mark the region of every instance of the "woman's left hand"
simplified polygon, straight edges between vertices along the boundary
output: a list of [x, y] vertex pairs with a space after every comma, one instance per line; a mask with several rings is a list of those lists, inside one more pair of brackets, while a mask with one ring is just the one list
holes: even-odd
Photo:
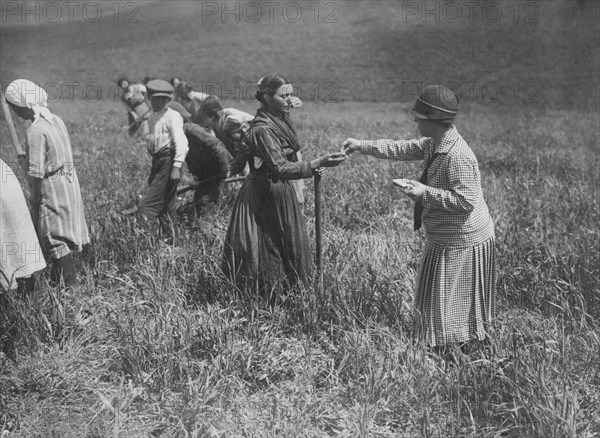
[[401, 188], [402, 191], [414, 201], [419, 202], [421, 201], [426, 188], [424, 184], [414, 180], [408, 180], [407, 183], [408, 183], [406, 188]]

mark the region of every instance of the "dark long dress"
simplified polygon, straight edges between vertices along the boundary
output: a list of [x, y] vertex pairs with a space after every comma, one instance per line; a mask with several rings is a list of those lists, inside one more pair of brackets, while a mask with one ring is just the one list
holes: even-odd
[[284, 288], [306, 278], [310, 271], [311, 261], [310, 245], [301, 208], [290, 180], [312, 177], [312, 172], [307, 162], [296, 162], [299, 146], [295, 132], [288, 119], [277, 120], [265, 110], [260, 108], [244, 141], [250, 172], [239, 193], [235, 203], [225, 241], [223, 267], [225, 274], [234, 282], [246, 288], [256, 288], [266, 297], [273, 298]]

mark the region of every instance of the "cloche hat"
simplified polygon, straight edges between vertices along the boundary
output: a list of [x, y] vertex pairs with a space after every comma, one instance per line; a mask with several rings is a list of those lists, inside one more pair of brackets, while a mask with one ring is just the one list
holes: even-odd
[[436, 120], [450, 122], [454, 120], [458, 113], [458, 99], [454, 92], [448, 88], [441, 85], [432, 85], [424, 88], [420, 93], [410, 111], [413, 116], [420, 119]]

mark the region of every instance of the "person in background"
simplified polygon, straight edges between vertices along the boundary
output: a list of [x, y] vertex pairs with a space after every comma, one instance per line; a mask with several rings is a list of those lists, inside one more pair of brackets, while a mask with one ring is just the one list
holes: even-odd
[[[30, 213], [18, 179], [7, 163], [0, 158], [0, 294], [18, 288], [17, 280], [31, 283], [32, 274], [45, 268], [46, 266], [41, 247], [32, 222]], [[33, 288], [30, 283], [29, 288]]]
[[204, 124], [198, 123], [198, 119], [201, 109], [202, 102], [210, 95], [193, 90], [192, 85], [177, 77], [172, 77], [170, 83], [174, 88], [175, 100], [184, 106], [187, 111], [192, 114], [192, 120], [204, 127]]
[[242, 152], [242, 140], [249, 127], [249, 122], [255, 117], [250, 114], [234, 108], [223, 108], [221, 101], [217, 96], [209, 95], [202, 103], [197, 123], [212, 131], [217, 138], [223, 143], [232, 157], [231, 167], [232, 169], [231, 173], [236, 174], [247, 175], [248, 171], [248, 167]]
[[290, 119], [293, 97], [292, 85], [279, 74], [269, 74], [259, 81], [256, 97], [261, 104], [244, 140], [244, 144], [250, 167], [250, 173], [244, 182], [235, 202], [225, 240], [223, 258], [223, 272], [242, 288], [257, 292], [272, 304], [284, 288], [307, 279], [311, 265], [310, 243], [302, 210], [290, 180], [309, 178], [322, 167], [334, 167], [345, 161], [345, 155], [341, 153], [328, 154], [307, 162], [298, 162], [295, 153], [300, 150], [300, 142]]
[[117, 80], [117, 84], [122, 90], [121, 100], [125, 105], [127, 109], [128, 121], [128, 134], [131, 136], [138, 136], [144, 138], [148, 135], [149, 131], [147, 119], [150, 113], [151, 109], [147, 99], [147, 91], [144, 84], [135, 84], [125, 77], [122, 77]]
[[237, 112], [232, 112], [226, 115], [222, 130], [224, 137], [230, 141], [232, 151], [231, 174], [234, 175], [247, 176], [249, 172], [249, 166], [244, 151], [242, 142], [249, 129], [249, 121], [252, 120], [253, 116], [248, 120], [247, 113], [235, 110]]
[[465, 353], [481, 342], [487, 343], [495, 312], [496, 292], [496, 262], [494, 225], [484, 198], [477, 159], [453, 123], [458, 113], [458, 99], [450, 89], [439, 85], [423, 88], [411, 110], [423, 138], [412, 140], [384, 140], [370, 141], [348, 138], [343, 143], [342, 150], [348, 154], [356, 151], [382, 158], [398, 160], [421, 160], [421, 178], [417, 180], [396, 180], [402, 191], [415, 201], [414, 229], [418, 230], [423, 222], [425, 230], [425, 247], [417, 277], [414, 305], [417, 313], [415, 330], [427, 344], [445, 357], [451, 357], [451, 350], [457, 346]]
[[166, 81], [159, 79], [148, 81], [147, 88], [153, 111], [148, 120], [150, 133], [147, 148], [149, 153], [152, 157], [152, 164], [147, 189], [138, 206], [138, 212], [144, 219], [151, 229], [168, 242], [172, 242], [176, 236], [176, 198], [177, 186], [181, 177], [181, 168], [188, 152], [188, 142], [183, 129], [183, 119], [179, 113], [166, 105], [172, 100], [173, 92], [173, 87]]
[[197, 215], [203, 216], [211, 212], [218, 203], [220, 199], [224, 184], [224, 180], [229, 176], [231, 156], [220, 140], [204, 128], [190, 121], [191, 115], [179, 102], [172, 101], [168, 105], [182, 116], [184, 123], [183, 127], [188, 143], [189, 151], [185, 161], [191, 174], [195, 176], [198, 182], [194, 194], [194, 208]]
[[[249, 123], [254, 117], [254, 116], [234, 108], [223, 108], [222, 104], [218, 97], [211, 95], [204, 100], [202, 104], [200, 113], [201, 117], [200, 123], [207, 125], [223, 143], [233, 158], [231, 165], [231, 173], [245, 176], [249, 173], [249, 168], [243, 151], [242, 140], [249, 127]], [[295, 191], [299, 204], [304, 204], [304, 191], [305, 187], [303, 179], [296, 179], [290, 181]], [[301, 107], [302, 103], [298, 97], [292, 96], [290, 101], [293, 108]], [[302, 158], [301, 151], [290, 151], [287, 152], [294, 154], [296, 162], [302, 162]]]
[[[238, 145], [233, 135], [236, 132], [235, 125], [239, 125], [239, 129], [243, 129], [247, 130], [248, 124], [254, 117], [250, 114], [233, 108], [224, 108], [220, 99], [214, 95], [209, 95], [202, 103], [200, 110], [201, 116], [195, 120], [200, 125], [212, 130], [217, 138], [221, 140], [229, 152], [233, 156]], [[238, 134], [237, 138], [239, 142], [240, 137]], [[232, 121], [228, 124], [229, 118]]]
[[79, 282], [76, 273], [73, 251], [81, 251], [82, 246], [90, 242], [78, 178], [75, 168], [69, 135], [63, 121], [47, 108], [47, 94], [44, 89], [25, 79], [19, 79], [10, 83], [6, 90], [5, 99], [16, 114], [23, 119], [32, 121], [27, 131], [27, 171], [30, 188], [30, 203], [32, 219], [46, 260], [52, 263], [52, 278], [68, 287], [77, 286]]

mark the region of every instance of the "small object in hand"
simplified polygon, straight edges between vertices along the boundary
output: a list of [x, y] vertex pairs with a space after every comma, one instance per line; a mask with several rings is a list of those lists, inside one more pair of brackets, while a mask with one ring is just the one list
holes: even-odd
[[414, 186], [411, 182], [410, 184], [410, 180], [403, 178], [399, 179], [393, 179], [392, 182], [396, 185], [400, 187], [401, 189], [405, 190], [414, 188]]

